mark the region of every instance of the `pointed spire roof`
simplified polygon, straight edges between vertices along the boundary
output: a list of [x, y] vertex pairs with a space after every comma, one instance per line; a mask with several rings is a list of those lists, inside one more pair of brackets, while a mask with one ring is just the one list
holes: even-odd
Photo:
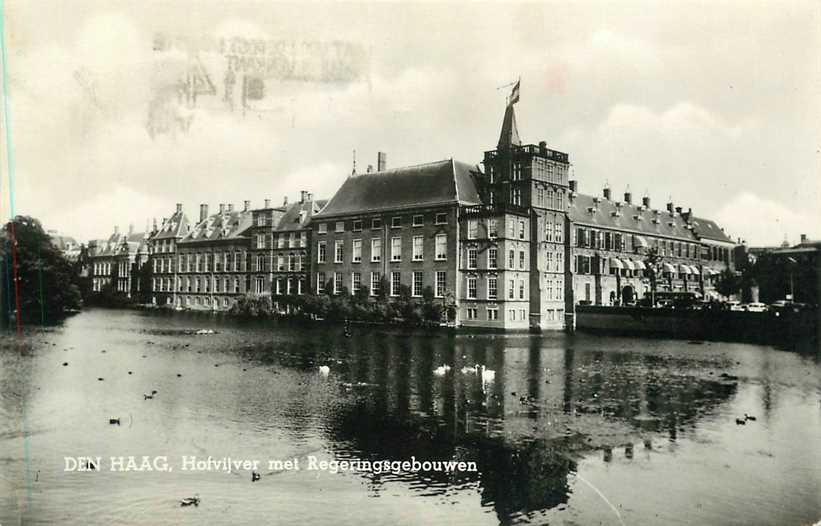
[[499, 150], [503, 150], [507, 149], [512, 145], [520, 146], [521, 144], [518, 132], [513, 104], [508, 104], [504, 117], [499, 142], [497, 148]]

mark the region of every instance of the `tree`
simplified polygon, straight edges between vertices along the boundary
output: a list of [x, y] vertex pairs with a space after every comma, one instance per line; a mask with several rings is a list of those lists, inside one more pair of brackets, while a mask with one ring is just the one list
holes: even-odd
[[64, 317], [67, 313], [82, 308], [82, 301], [79, 277], [75, 266], [63, 256], [59, 249], [55, 247], [37, 219], [26, 216], [18, 216], [4, 226], [0, 257], [3, 267], [2, 278], [4, 283], [0, 290], [0, 299], [4, 314], [2, 318], [4, 322], [15, 319], [15, 311], [19, 308], [19, 316], [21, 321], [41, 323], [53, 322]]
[[716, 280], [715, 287], [716, 291], [722, 295], [728, 297], [738, 292], [741, 287], [741, 278], [733, 271], [729, 269], [723, 269]]

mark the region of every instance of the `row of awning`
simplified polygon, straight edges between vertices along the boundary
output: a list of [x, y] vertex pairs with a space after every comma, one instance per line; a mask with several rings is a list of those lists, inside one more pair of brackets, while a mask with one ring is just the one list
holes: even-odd
[[[705, 267], [701, 271], [695, 266], [682, 264], [672, 265], [674, 264], [663, 262], [662, 266], [663, 272], [696, 275], [701, 274], [704, 276], [716, 275], [721, 273], [717, 270]], [[611, 257], [610, 262], [611, 266], [616, 269], [639, 270], [645, 270], [646, 266], [642, 261], [626, 259], [622, 259]]]

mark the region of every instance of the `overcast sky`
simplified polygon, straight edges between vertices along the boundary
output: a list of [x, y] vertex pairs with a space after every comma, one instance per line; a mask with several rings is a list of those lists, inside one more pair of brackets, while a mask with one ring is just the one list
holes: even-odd
[[[14, 170], [14, 212], [39, 217], [46, 226], [85, 240], [109, 235], [115, 225], [143, 230], [148, 218], [169, 216], [178, 201], [193, 218], [200, 202], [261, 205], [266, 196], [277, 203], [305, 188], [319, 197], [330, 197], [351, 171], [352, 150], [356, 149], [360, 171], [376, 161], [377, 150], [387, 151], [389, 167], [453, 158], [478, 164], [484, 150], [495, 148], [508, 90], [497, 88], [521, 76], [521, 100], [516, 106], [520, 135], [525, 142], [547, 141], [550, 147], [570, 153], [581, 192], [599, 194], [606, 181], [619, 196], [628, 184], [636, 197], [647, 191], [658, 208], [669, 200], [719, 222], [730, 234], [755, 244], [796, 242], [800, 233], [821, 238], [821, 2], [556, 3], [539, 5], [467, 4], [351, 4], [313, 5], [250, 3], [42, 2], [28, 0], [6, 2], [5, 33]], [[240, 75], [235, 85], [233, 110], [224, 98], [227, 52], [206, 43], [226, 40], [323, 43], [326, 47], [308, 48], [305, 64], [324, 59], [330, 42], [344, 42], [352, 52], [338, 59], [351, 73], [347, 79], [311, 74], [300, 80], [268, 74], [261, 100], [251, 100], [244, 114], [238, 104]], [[180, 98], [177, 82], [193, 63], [205, 72], [217, 92], [200, 96], [193, 107]], [[8, 179], [3, 160], [3, 214], [8, 217]], [[156, 36], [175, 37], [186, 45], [165, 46]]]

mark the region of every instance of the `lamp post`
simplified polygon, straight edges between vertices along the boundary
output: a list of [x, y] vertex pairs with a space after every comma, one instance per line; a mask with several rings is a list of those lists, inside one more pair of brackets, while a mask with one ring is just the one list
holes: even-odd
[[787, 257], [787, 261], [789, 265], [790, 271], [790, 300], [794, 302], [795, 301], [794, 288], [794, 268], [797, 263], [795, 259], [791, 257]]

